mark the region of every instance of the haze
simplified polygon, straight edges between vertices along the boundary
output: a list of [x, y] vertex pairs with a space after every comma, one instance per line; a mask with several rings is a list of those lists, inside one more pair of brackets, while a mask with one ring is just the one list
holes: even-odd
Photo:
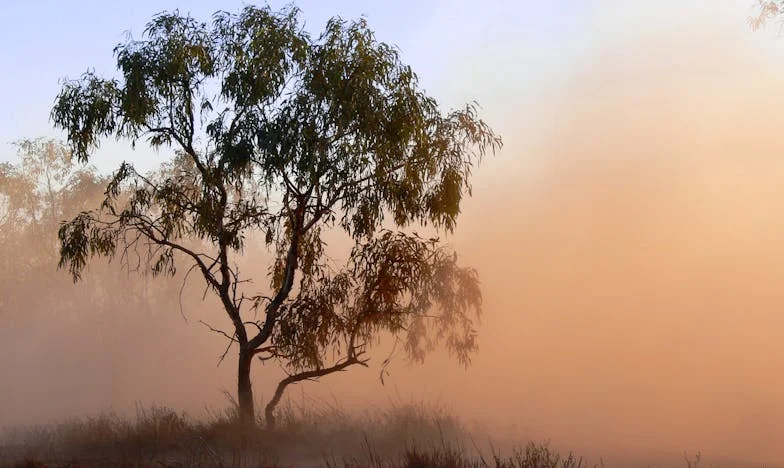
[[[368, 19], [382, 40], [398, 43], [429, 89], [448, 106], [477, 98], [490, 124], [505, 138], [504, 150], [480, 166], [452, 244], [481, 274], [485, 304], [478, 355], [469, 371], [438, 353], [418, 368], [396, 360], [384, 387], [378, 381], [379, 364], [386, 356], [379, 349], [370, 367], [297, 387], [291, 398], [333, 398], [352, 410], [399, 400], [441, 401], [499, 438], [546, 439], [575, 451], [600, 454], [695, 450], [722, 457], [784, 463], [784, 294], [784, 67], [784, 39], [770, 31], [752, 32], [745, 19], [753, 12], [753, 1], [563, 2], [498, 2], [482, 8], [472, 2], [434, 2], [406, 29], [407, 16], [397, 12], [396, 23], [368, 11]], [[101, 319], [79, 324], [79, 315], [41, 319], [42, 311], [29, 311], [0, 328], [0, 421], [9, 424], [44, 422], [113, 408], [125, 412], [137, 402], [159, 402], [194, 412], [225, 403], [219, 390], [233, 388], [233, 362], [214, 367], [225, 343], [196, 322], [205, 317], [220, 325], [222, 317], [194, 300], [186, 303], [187, 324], [174, 306], [151, 317], [124, 310], [98, 311]], [[17, 77], [0, 79], [2, 100], [14, 103], [0, 120], [2, 140], [54, 134], [46, 121], [58, 78], [107, 61], [117, 36], [110, 36], [60, 70], [45, 66], [46, 93], [15, 89], [40, 58], [0, 57], [0, 65]], [[122, 158], [135, 158], [151, 166], [162, 155], [106, 144], [95, 161], [108, 170]], [[309, 24], [317, 28], [330, 13], [354, 18], [364, 11], [361, 5], [343, 1], [331, 12], [319, 7]], [[278, 371], [259, 367], [254, 370], [254, 384], [266, 396]], [[141, 23], [163, 6], [138, 12]], [[14, 151], [7, 145], [2, 160], [14, 160]], [[176, 337], [167, 344], [159, 337], [170, 331]], [[205, 15], [205, 5], [193, 6], [194, 14]], [[46, 285], [30, 284], [31, 296]], [[307, 16], [314, 3], [299, 4]], [[126, 24], [113, 12], [111, 24]], [[70, 27], [89, 27], [76, 18]]]

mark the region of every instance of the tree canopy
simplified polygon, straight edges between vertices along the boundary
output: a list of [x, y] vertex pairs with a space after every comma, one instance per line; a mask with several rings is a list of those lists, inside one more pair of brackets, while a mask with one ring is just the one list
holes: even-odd
[[[234, 331], [225, 335], [238, 345], [238, 400], [242, 417], [251, 422], [254, 414], [250, 380], [251, 358], [279, 360], [292, 374], [279, 385], [272, 407], [287, 384], [365, 363], [364, 352], [383, 331], [402, 337], [408, 356], [418, 360], [441, 341], [466, 365], [476, 345], [473, 321], [482, 308], [477, 272], [458, 264], [456, 255], [436, 239], [425, 239], [411, 232], [414, 226], [431, 226], [450, 233], [455, 227], [463, 197], [471, 194], [470, 172], [485, 153], [501, 148], [501, 140], [478, 115], [475, 103], [443, 114], [435, 99], [421, 90], [413, 70], [402, 62], [396, 48], [377, 40], [365, 20], [331, 19], [318, 37], [305, 33], [297, 8], [246, 7], [237, 13], [217, 12], [209, 24], [177, 12], [155, 15], [140, 40], [129, 39], [115, 48], [119, 76], [111, 80], [88, 72], [79, 79], [65, 82], [52, 110], [53, 123], [65, 131], [75, 157], [84, 162], [105, 137], [145, 141], [155, 148], [173, 148], [174, 155], [157, 174], [143, 174], [124, 162], [109, 181], [101, 208], [83, 212], [59, 228], [61, 264], [77, 281], [92, 256], [109, 256], [146, 265], [153, 274], [173, 274], [180, 264], [200, 273], [210, 290], [219, 298]], [[248, 241], [264, 243], [273, 255], [268, 271], [269, 288], [256, 291], [236, 265]], [[345, 264], [330, 259], [324, 239], [325, 232], [342, 230], [355, 244]]]

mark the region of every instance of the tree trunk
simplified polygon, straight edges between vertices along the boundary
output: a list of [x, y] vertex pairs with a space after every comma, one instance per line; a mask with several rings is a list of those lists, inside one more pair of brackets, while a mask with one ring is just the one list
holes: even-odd
[[276, 419], [274, 413], [274, 411], [277, 405], [277, 401], [270, 401], [265, 408], [265, 420], [266, 428], [270, 430], [274, 430], [276, 426]]
[[276, 420], [274, 412], [282, 396], [286, 386], [289, 384], [282, 382], [279, 384], [273, 397], [267, 404], [265, 407], [265, 420], [266, 428], [270, 430], [274, 430], [276, 426]]
[[251, 428], [255, 426], [255, 415], [254, 402], [250, 377], [250, 372], [253, 354], [240, 346], [238, 368], [238, 415], [241, 425], [247, 428]]

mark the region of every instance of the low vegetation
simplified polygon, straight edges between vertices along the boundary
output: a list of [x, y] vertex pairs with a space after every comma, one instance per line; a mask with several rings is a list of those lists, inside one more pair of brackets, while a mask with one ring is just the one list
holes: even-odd
[[282, 467], [287, 466], [374, 467], [522, 467], [573, 468], [590, 466], [573, 455], [562, 456], [545, 444], [531, 444], [513, 451], [506, 458], [491, 447], [483, 454], [464, 425], [446, 409], [418, 404], [396, 405], [386, 410], [370, 410], [359, 417], [334, 406], [322, 411], [289, 404], [282, 409], [275, 431], [263, 430], [247, 435], [236, 425], [236, 416], [233, 411], [214, 412], [201, 421], [165, 407], [138, 408], [135, 417], [129, 418], [112, 413], [106, 413], [90, 418], [75, 419], [47, 426], [21, 427], [5, 430], [0, 445], [0, 466], [225, 466]]
[[[50, 425], [7, 428], [0, 434], [0, 467], [83, 467], [106, 466], [145, 467], [302, 467], [356, 467], [455, 468], [468, 467], [517, 468], [592, 468], [610, 466], [641, 467], [682, 466], [691, 468], [710, 464], [700, 464], [700, 456], [675, 455], [672, 459], [653, 463], [595, 459], [591, 460], [555, 449], [548, 442], [514, 446], [502, 441], [493, 442], [487, 435], [473, 431], [445, 407], [420, 403], [394, 404], [384, 409], [370, 409], [361, 413], [352, 413], [338, 406], [305, 404], [296, 405], [289, 401], [281, 409], [276, 429], [261, 429], [249, 434], [237, 422], [236, 409], [208, 412], [206, 417], [198, 419], [164, 406], [138, 407], [133, 418], [113, 413], [104, 413], [94, 417], [73, 419]], [[751, 465], [713, 463], [709, 466], [734, 467]]]

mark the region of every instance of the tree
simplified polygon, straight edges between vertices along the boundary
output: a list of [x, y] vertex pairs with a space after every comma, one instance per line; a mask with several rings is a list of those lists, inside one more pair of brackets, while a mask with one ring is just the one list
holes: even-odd
[[[5, 254], [0, 259], [0, 314], [11, 322], [32, 317], [52, 323], [53, 317], [72, 314], [76, 310], [90, 309], [95, 313], [122, 305], [136, 305], [140, 311], [143, 304], [134, 304], [140, 288], [131, 286], [125, 274], [113, 273], [108, 264], [94, 265], [91, 281], [83, 285], [80, 294], [73, 294], [73, 286], [67, 278], [56, 270], [59, 253], [56, 235], [62, 219], [72, 217], [78, 213], [99, 204], [103, 199], [103, 191], [109, 179], [98, 174], [92, 166], [80, 167], [72, 163], [70, 151], [64, 143], [50, 139], [38, 138], [17, 141], [18, 161], [0, 164], [0, 248]], [[162, 294], [166, 291], [159, 282], [150, 290]], [[81, 317], [86, 321], [94, 318], [82, 310]], [[114, 285], [122, 282], [126, 287], [121, 292]], [[110, 301], [106, 300], [108, 290], [112, 292]]]
[[752, 29], [758, 29], [764, 26], [769, 19], [780, 17], [784, 12], [784, 1], [780, 0], [758, 0], [758, 11], [756, 16], [750, 16], [748, 20]]
[[[89, 166], [72, 163], [68, 147], [59, 141], [39, 138], [17, 142], [18, 157], [0, 166], [0, 269], [0, 353], [14, 358], [0, 361], [0, 375], [8, 376], [0, 387], [0, 409], [5, 422], [12, 423], [15, 418], [24, 418], [24, 409], [34, 400], [51, 400], [48, 410], [57, 410], [58, 395], [71, 392], [75, 385], [89, 386], [93, 393], [98, 392], [109, 398], [122, 392], [121, 387], [126, 380], [127, 359], [144, 359], [145, 350], [138, 348], [140, 338], [153, 342], [169, 339], [168, 348], [173, 350], [182, 339], [168, 325], [180, 322], [177, 314], [157, 318], [154, 327], [150, 326], [157, 311], [177, 308], [179, 300], [180, 278], [162, 278], [132, 277], [105, 258], [92, 262], [79, 285], [74, 286], [70, 277], [57, 269], [59, 246], [57, 235], [61, 220], [70, 218], [101, 203], [108, 178]], [[86, 404], [77, 394], [63, 397], [75, 405]], [[35, 398], [25, 393], [30, 387], [38, 388]], [[35, 342], [29, 339], [29, 330], [35, 330]]]
[[[487, 152], [501, 148], [501, 139], [477, 116], [475, 104], [443, 115], [434, 99], [420, 89], [415, 73], [401, 61], [396, 49], [376, 39], [364, 20], [349, 22], [334, 17], [316, 38], [304, 32], [297, 9], [245, 8], [236, 14], [217, 12], [209, 24], [175, 12], [159, 14], [146, 26], [142, 40], [130, 40], [115, 47], [119, 79], [105, 79], [88, 72], [78, 80], [65, 82], [51, 113], [56, 126], [65, 130], [76, 157], [85, 162], [102, 138], [146, 139], [152, 147], [173, 147], [177, 155], [159, 175], [143, 175], [124, 162], [107, 185], [106, 198], [99, 209], [84, 212], [60, 227], [61, 267], [68, 268], [76, 281], [93, 255], [143, 259], [153, 274], [174, 273], [181, 261], [200, 274], [222, 305], [233, 329], [224, 335], [238, 346], [237, 396], [240, 421], [251, 426], [255, 421], [250, 374], [252, 358], [277, 360], [292, 374], [280, 384], [267, 412], [268, 424], [274, 424], [273, 409], [288, 384], [367, 363], [367, 348], [386, 331], [404, 339], [407, 355], [417, 360], [441, 341], [465, 364], [476, 345], [472, 317], [480, 312], [481, 296], [475, 271], [458, 265], [456, 255], [438, 242], [407, 232], [407, 228], [427, 225], [449, 232], [454, 229], [463, 196], [470, 193], [469, 177], [474, 164]], [[274, 258], [268, 269], [269, 291], [251, 291], [250, 279], [241, 275], [236, 261], [248, 242], [265, 244]], [[323, 236], [330, 231], [343, 231], [355, 245], [342, 268], [327, 255]]]
[[0, 260], [0, 278], [3, 299], [0, 303], [6, 311], [16, 310], [11, 305], [16, 298], [26, 304], [26, 308], [35, 307], [43, 296], [23, 298], [26, 294], [21, 294], [27, 281], [38, 280], [46, 283], [51, 290], [59, 283], [55, 269], [58, 250], [55, 236], [61, 219], [65, 216], [70, 216], [99, 199], [102, 180], [91, 168], [76, 168], [72, 163], [67, 146], [55, 140], [40, 138], [21, 140], [15, 143], [18, 149], [19, 160], [17, 164], [7, 163], [0, 164], [0, 247], [6, 254]]

